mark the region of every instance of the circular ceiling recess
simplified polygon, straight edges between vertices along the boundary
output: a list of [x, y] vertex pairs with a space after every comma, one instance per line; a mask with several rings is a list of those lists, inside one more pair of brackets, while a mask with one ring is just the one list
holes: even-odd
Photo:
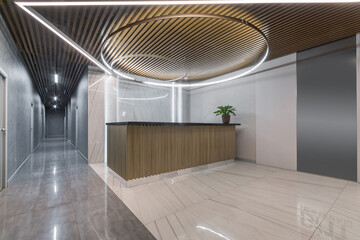
[[116, 29], [107, 36], [101, 50], [101, 57], [106, 66], [123, 76], [128, 74], [140, 76], [165, 82], [181, 82], [194, 83], [209, 79], [250, 66], [257, 66], [264, 61], [269, 49], [267, 37], [257, 27], [242, 19], [218, 15], [202, 14], [182, 14], [180, 15], [170, 15], [151, 18], [131, 23]]

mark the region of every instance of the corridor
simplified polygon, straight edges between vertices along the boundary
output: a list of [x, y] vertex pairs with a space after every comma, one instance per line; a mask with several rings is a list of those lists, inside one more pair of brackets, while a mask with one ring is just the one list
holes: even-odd
[[9, 183], [9, 187], [0, 193], [0, 239], [87, 239], [120, 239], [124, 240], [131, 239], [154, 239], [145, 227], [107, 186], [97, 174], [90, 168], [88, 164], [70, 143], [62, 139], [45, 140], [40, 145], [15, 175]]

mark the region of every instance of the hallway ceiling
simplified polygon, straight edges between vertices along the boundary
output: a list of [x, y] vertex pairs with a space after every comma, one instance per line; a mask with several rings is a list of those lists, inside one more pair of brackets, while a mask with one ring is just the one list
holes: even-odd
[[[224, 5], [132, 6], [106, 6], [58, 7], [32, 7], [101, 63], [101, 47], [107, 36], [112, 32], [131, 23], [162, 16], [181, 14], [211, 14], [247, 20], [262, 31], [268, 39], [270, 50], [268, 60], [337, 40], [360, 32], [360, 3], [331, 3], [326, 4], [260, 4]], [[199, 19], [189, 18], [154, 22], [144, 25], [137, 25], [118, 34], [119, 44], [115, 51], [122, 60], [118, 62], [116, 67], [124, 71], [143, 76], [154, 77], [164, 80], [170, 80], [182, 75], [185, 67], [194, 80], [214, 76], [243, 67], [258, 57], [264, 49], [264, 41], [250, 29], [224, 20]], [[63, 107], [70, 98], [86, 66], [93, 64], [13, 3], [1, 1], [0, 6], [1, 12], [17, 45], [27, 64], [36, 86], [46, 106], [50, 107], [54, 104], [53, 97], [58, 96], [58, 106]], [[179, 29], [197, 21], [203, 27], [180, 45], [172, 43], [168, 35], [159, 35], [157, 39], [151, 38], [155, 26], [162, 24], [176, 28], [172, 36], [179, 34], [187, 35]], [[214, 45], [206, 45], [204, 51], [200, 48], [205, 42], [198, 44], [197, 40], [205, 38]], [[54, 84], [54, 75], [57, 71], [59, 78], [59, 84]], [[110, 48], [110, 55], [104, 54], [107, 61], [113, 56]], [[162, 39], [166, 39], [165, 45], [158, 42]], [[188, 46], [196, 46], [189, 51]], [[149, 33], [149, 38], [142, 37]], [[239, 62], [237, 56], [242, 56]], [[200, 53], [201, 59], [196, 58]], [[229, 33], [229, 39], [225, 37]], [[182, 61], [181, 56], [185, 57]]]

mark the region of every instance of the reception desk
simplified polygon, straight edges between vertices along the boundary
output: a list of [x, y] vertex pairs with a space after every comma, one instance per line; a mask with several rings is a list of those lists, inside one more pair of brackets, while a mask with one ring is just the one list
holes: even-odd
[[179, 170], [208, 164], [235, 158], [235, 126], [241, 124], [228, 124], [196, 123], [172, 123], [150, 122], [117, 122], [115, 123], [107, 123], [107, 165], [116, 173], [126, 180], [130, 180]]

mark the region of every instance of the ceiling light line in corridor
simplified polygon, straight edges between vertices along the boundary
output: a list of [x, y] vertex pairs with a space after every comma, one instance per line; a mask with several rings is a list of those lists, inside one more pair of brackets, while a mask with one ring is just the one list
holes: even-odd
[[118, 6], [155, 5], [194, 5], [217, 4], [249, 4], [284, 3], [353, 3], [360, 2], [360, 0], [222, 0], [192, 1], [173, 1], [62, 1], [40, 2], [25, 2], [19, 1], [15, 3], [23, 6]]

